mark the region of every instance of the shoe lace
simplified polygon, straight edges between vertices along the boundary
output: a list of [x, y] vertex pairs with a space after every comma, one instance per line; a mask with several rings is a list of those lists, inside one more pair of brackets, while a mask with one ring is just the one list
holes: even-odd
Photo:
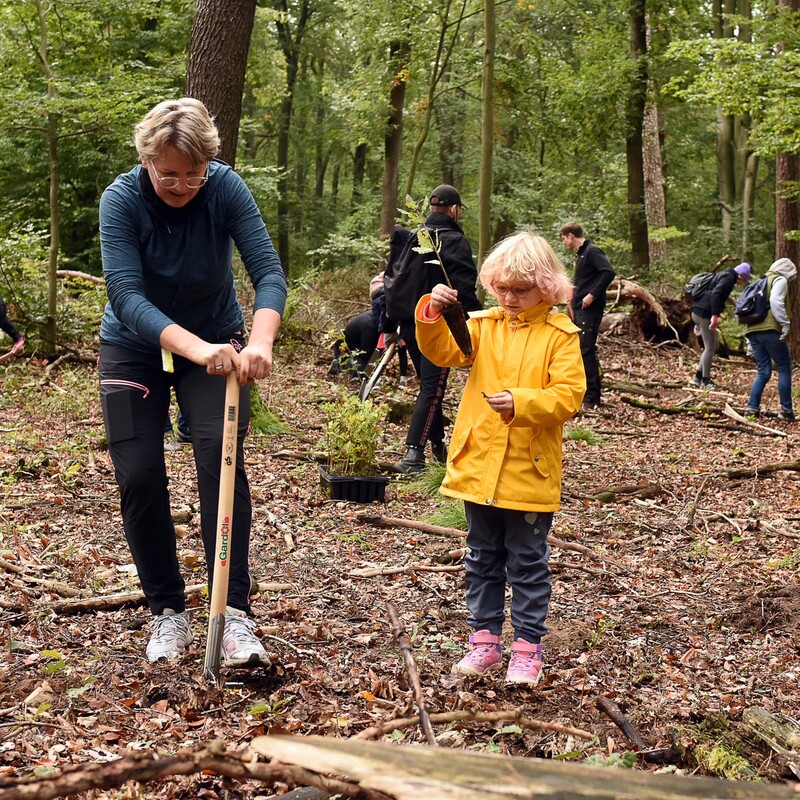
[[243, 617], [228, 615], [225, 624], [225, 634], [227, 639], [229, 637], [238, 641], [251, 639], [256, 637], [255, 633], [256, 625], [255, 621], [249, 617]]
[[154, 642], [163, 643], [168, 641], [183, 633], [185, 627], [183, 615], [162, 615], [154, 617], [151, 623], [153, 631], [151, 638]]
[[479, 645], [475, 645], [469, 654], [469, 658], [473, 663], [477, 663], [482, 665], [491, 660], [500, 652], [497, 646], [492, 644], [481, 644]]

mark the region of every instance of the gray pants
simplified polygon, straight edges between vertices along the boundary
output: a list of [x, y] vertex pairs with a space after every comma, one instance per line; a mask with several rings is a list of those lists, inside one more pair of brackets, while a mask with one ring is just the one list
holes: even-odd
[[465, 560], [466, 580], [466, 599], [469, 612], [467, 623], [476, 630], [488, 630], [494, 635], [501, 636], [505, 615], [505, 587], [507, 581], [512, 590], [511, 617], [515, 640], [521, 638], [531, 643], [539, 643], [547, 631], [545, 623], [551, 594], [550, 572], [548, 564], [550, 550], [546, 538], [552, 524], [553, 513], [538, 513], [490, 507], [465, 501], [468, 530], [467, 539], [468, 553]]
[[703, 378], [709, 378], [711, 370], [712, 362], [718, 346], [718, 334], [717, 330], [711, 330], [710, 325], [711, 320], [700, 316], [693, 312], [691, 314], [693, 322], [699, 327], [703, 348], [698, 367], [698, 371]]

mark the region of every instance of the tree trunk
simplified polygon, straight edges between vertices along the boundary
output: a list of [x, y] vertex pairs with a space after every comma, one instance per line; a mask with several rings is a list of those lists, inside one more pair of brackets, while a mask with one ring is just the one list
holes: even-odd
[[364, 177], [366, 168], [366, 156], [368, 146], [366, 142], [362, 141], [356, 146], [353, 157], [353, 181], [352, 192], [351, 213], [355, 212], [362, 199]]
[[186, 82], [186, 94], [202, 101], [216, 119], [222, 143], [220, 158], [235, 167], [237, 145], [248, 51], [254, 22], [256, 0], [197, 0], [189, 47]]
[[648, 272], [649, 258], [648, 232], [645, 211], [645, 189], [643, 141], [644, 115], [648, 81], [646, 31], [646, 0], [629, 0], [630, 39], [631, 55], [634, 61], [634, 68], [629, 87], [626, 108], [626, 134], [627, 196], [634, 268], [641, 274]]
[[389, 68], [391, 83], [389, 101], [390, 111], [384, 139], [384, 166], [382, 190], [382, 201], [379, 236], [388, 240], [397, 215], [400, 158], [402, 146], [404, 101], [407, 82], [407, 65], [410, 52], [410, 45], [408, 41], [394, 41], [390, 46], [390, 57]]
[[[48, 312], [44, 332], [44, 343], [49, 352], [55, 352], [57, 337], [57, 274], [60, 243], [60, 173], [59, 146], [59, 116], [51, 107], [46, 112], [47, 120], [48, 154], [50, 173], [49, 202], [50, 224], [50, 237], [47, 278]], [[55, 92], [52, 69], [49, 60], [49, 46], [46, 13], [41, 0], [35, 0], [39, 27], [39, 47], [38, 52], [40, 67], [44, 76], [47, 87], [48, 104], [52, 104], [55, 98]]]
[[[645, 206], [648, 231], [654, 228], [665, 228], [667, 225], [661, 140], [659, 111], [654, 87], [650, 84], [648, 93], [649, 97], [645, 107], [643, 153], [645, 192]], [[666, 263], [668, 254], [666, 240], [655, 240], [649, 235], [649, 257], [651, 262]], [[647, 29], [647, 46], [650, 50], [650, 23], [648, 18]]]
[[742, 192], [742, 259], [749, 262], [752, 258], [752, 225], [756, 184], [759, 161], [759, 156], [751, 151], [748, 155], [745, 167]]
[[[299, 68], [301, 47], [310, 15], [309, 0], [302, 0], [299, 9], [289, 9], [287, 0], [275, 0], [274, 7], [279, 13], [276, 22], [278, 37], [285, 60], [285, 88], [280, 111], [277, 136], [277, 167], [279, 171], [277, 212], [278, 218], [278, 243], [277, 250], [287, 276], [290, 272], [289, 232], [290, 228], [289, 143], [294, 103], [294, 94]], [[291, 28], [291, 22], [295, 23], [294, 33]]]
[[[735, 158], [734, 153], [734, 117], [725, 113], [718, 107], [716, 126], [716, 148], [718, 187], [718, 196], [725, 247], [729, 244], [732, 228], [734, 211], [736, 202]], [[730, 38], [733, 34], [733, 29], [729, 14], [734, 14], [736, 10], [736, 0], [712, 0], [713, 34], [716, 39]]]
[[[752, 222], [754, 209], [755, 185], [759, 160], [750, 147], [750, 135], [752, 120], [749, 112], [735, 118], [735, 142], [737, 182], [736, 197], [740, 199], [741, 211], [741, 255], [743, 260], [750, 261], [752, 257]], [[750, 0], [738, 0], [738, 10], [740, 21], [738, 27], [738, 40], [745, 43], [752, 43], [752, 9]]]
[[[800, 229], [800, 214], [796, 190], [790, 185], [800, 179], [800, 155], [793, 153], [783, 153], [777, 157], [776, 172], [776, 245], [775, 254], [776, 258], [788, 257], [798, 265], [798, 241], [786, 238], [787, 233]], [[794, 321], [790, 328], [789, 344], [794, 362], [800, 357], [800, 293], [796, 279], [790, 284], [788, 301], [790, 318]], [[778, 6], [795, 11], [800, 10], [800, 0], [778, 0]], [[780, 49], [785, 49], [783, 44]]]
[[[437, 89], [446, 70], [449, 60], [457, 41], [461, 24], [464, 17], [466, 2], [463, 0], [459, 18], [453, 24], [449, 20], [450, 12], [453, 0], [445, 0], [444, 7], [442, 14], [436, 53], [431, 73], [420, 132], [414, 147], [409, 166], [405, 194], [413, 196], [413, 186], [422, 149], [430, 131], [431, 120], [435, 103]], [[446, 40], [448, 28], [456, 25], [448, 47]]]
[[496, 35], [495, 0], [484, 0], [484, 59], [482, 83], [482, 122], [481, 145], [480, 182], [478, 206], [479, 233], [478, 266], [482, 263], [491, 246], [491, 207], [493, 184], [494, 120], [494, 71]]

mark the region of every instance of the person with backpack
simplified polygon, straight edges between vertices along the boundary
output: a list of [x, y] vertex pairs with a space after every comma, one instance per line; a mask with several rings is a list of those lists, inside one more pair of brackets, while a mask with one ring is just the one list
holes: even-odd
[[[432, 253], [416, 253], [413, 247], [419, 247], [416, 233], [394, 229], [389, 260], [384, 277], [384, 287], [387, 319], [399, 323], [401, 337], [405, 342], [419, 379], [419, 389], [406, 441], [407, 454], [392, 467], [398, 474], [420, 473], [425, 467], [425, 448], [429, 440], [434, 461], [445, 463], [447, 456], [442, 405], [450, 369], [437, 366], [421, 353], [416, 339], [414, 314], [417, 302], [436, 285], [447, 282], [441, 268]], [[434, 188], [429, 201], [430, 212], [425, 222], [458, 299], [468, 313], [482, 308], [476, 292], [477, 273], [469, 243], [458, 223], [464, 209], [459, 192], [451, 185], [444, 184]], [[383, 330], [392, 330], [391, 323], [387, 321]]]
[[750, 390], [746, 413], [759, 416], [763, 391], [772, 374], [773, 360], [778, 371], [778, 389], [781, 408], [778, 417], [783, 420], [792, 422], [796, 421], [792, 401], [792, 363], [787, 340], [791, 324], [786, 303], [789, 283], [797, 279], [796, 265], [789, 258], [782, 258], [775, 261], [766, 273], [769, 307], [763, 320], [748, 324], [745, 335], [759, 370]]
[[701, 340], [703, 348], [695, 375], [689, 380], [692, 386], [704, 389], [713, 388], [715, 385], [710, 376], [713, 359], [718, 346], [718, 321], [736, 284], [749, 283], [751, 276], [751, 268], [749, 263], [743, 262], [735, 267], [715, 273], [704, 273], [708, 278], [697, 282], [697, 287], [692, 295], [691, 317], [695, 325], [695, 331]]
[[485, 259], [479, 277], [484, 288], [496, 297], [500, 306], [473, 314], [467, 323], [472, 346], [471, 355], [465, 357], [441, 315], [443, 307], [454, 302], [457, 294], [441, 283], [417, 305], [417, 333], [422, 351], [436, 363], [453, 367], [471, 365], [454, 427], [446, 474], [440, 489], [443, 495], [464, 500], [468, 528], [465, 566], [467, 623], [473, 629], [467, 654], [451, 668], [456, 675], [479, 676], [502, 669], [506, 584], [511, 586], [510, 614], [513, 636], [505, 682], [533, 686], [541, 677], [543, 663], [542, 642], [551, 593], [548, 534], [561, 497], [563, 424], [579, 410], [586, 388], [578, 328], [566, 315], [552, 308], [568, 299], [570, 287], [563, 265], [545, 239], [522, 231], [502, 240]]

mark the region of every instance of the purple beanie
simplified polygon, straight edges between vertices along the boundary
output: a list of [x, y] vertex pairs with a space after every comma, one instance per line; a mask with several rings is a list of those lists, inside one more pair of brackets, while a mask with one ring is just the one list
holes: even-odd
[[734, 271], [740, 276], [744, 278], [746, 282], [749, 282], [751, 278], [751, 268], [750, 264], [746, 262], [742, 262], [734, 268]]

